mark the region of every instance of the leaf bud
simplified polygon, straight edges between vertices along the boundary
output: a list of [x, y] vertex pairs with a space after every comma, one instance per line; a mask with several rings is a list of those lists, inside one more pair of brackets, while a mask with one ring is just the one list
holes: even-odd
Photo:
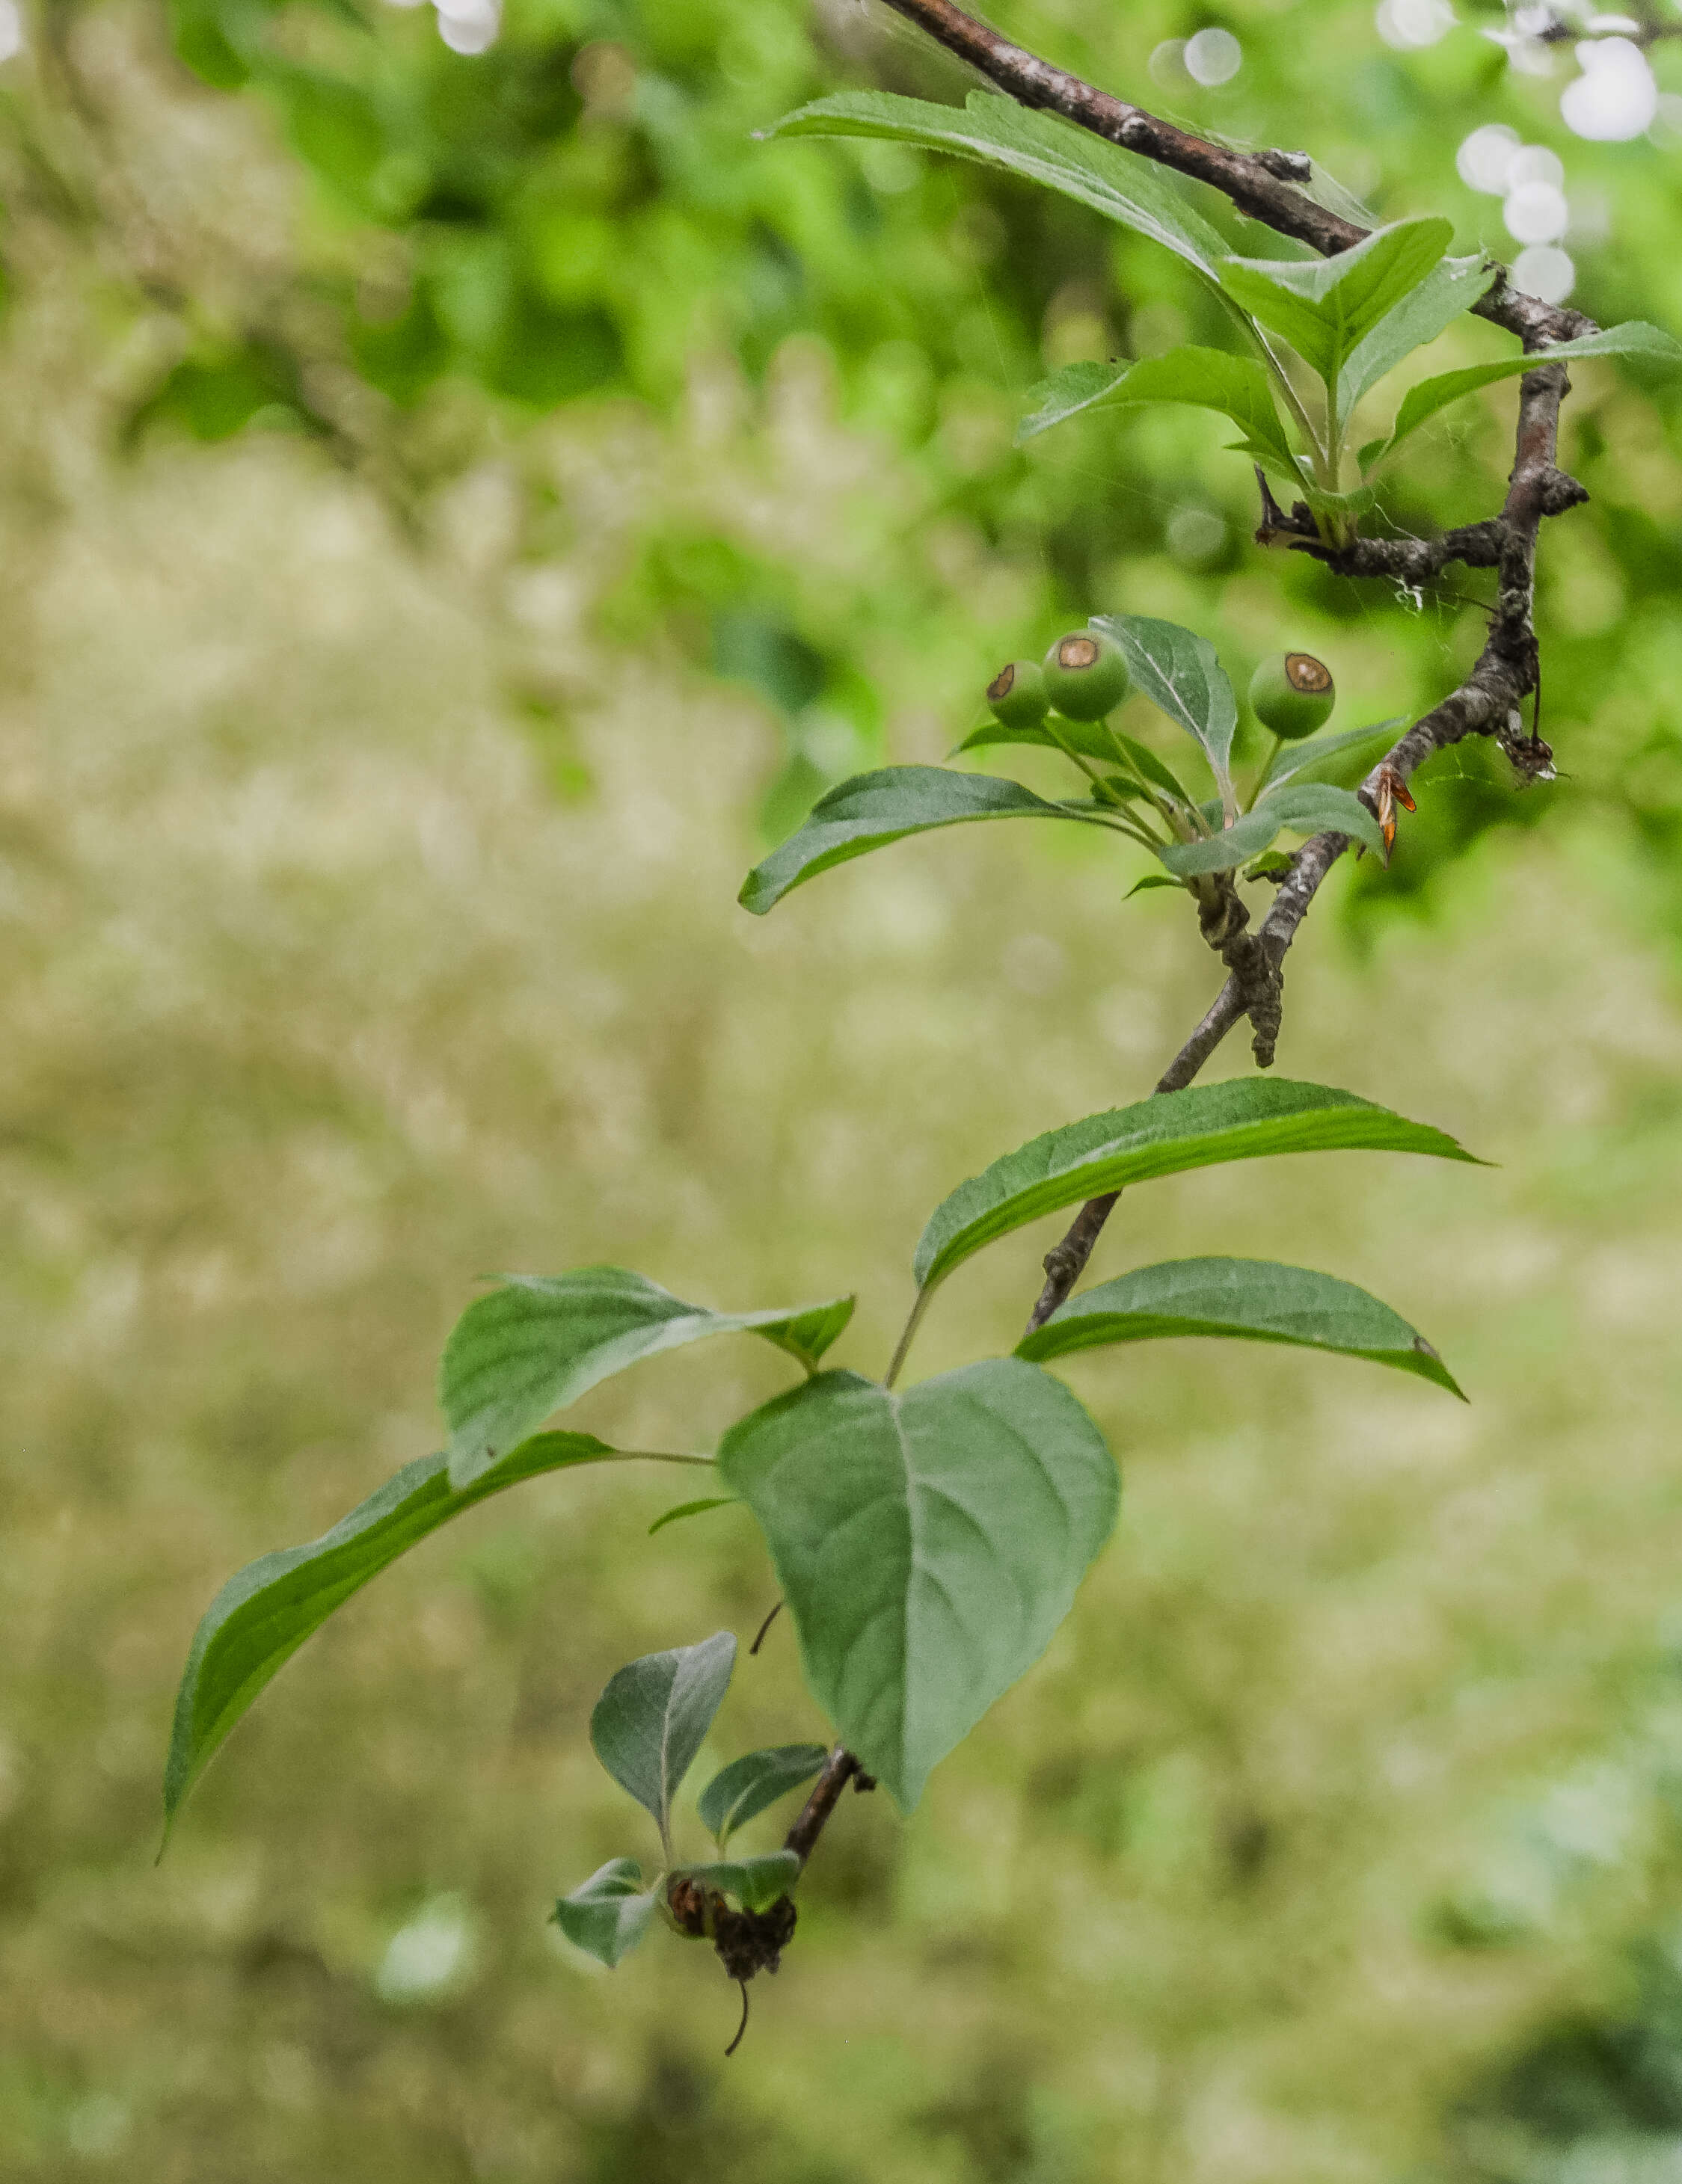
[[1249, 686], [1249, 703], [1260, 723], [1285, 741], [1297, 741], [1310, 736], [1326, 722], [1334, 707], [1336, 694], [1333, 675], [1322, 661], [1304, 652], [1287, 652], [1272, 655], [1258, 664]]
[[987, 686], [986, 699], [994, 718], [1003, 725], [1014, 728], [1031, 728], [1039, 725], [1050, 707], [1040, 666], [1029, 660], [1015, 660], [1006, 665]]
[[1128, 694], [1130, 677], [1123, 653], [1114, 640], [1097, 630], [1071, 632], [1059, 638], [1048, 651], [1043, 664], [1044, 685], [1052, 705], [1068, 719], [1085, 722], [1098, 721], [1120, 705]]

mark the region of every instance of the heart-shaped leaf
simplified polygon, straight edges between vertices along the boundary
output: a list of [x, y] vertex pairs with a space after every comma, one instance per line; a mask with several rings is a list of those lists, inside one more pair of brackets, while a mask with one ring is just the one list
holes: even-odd
[[[549, 1433], [528, 1438], [463, 1490], [450, 1487], [447, 1457], [441, 1453], [411, 1462], [327, 1532], [307, 1545], [265, 1554], [226, 1582], [198, 1624], [179, 1688], [163, 1790], [166, 1823], [171, 1825], [188, 1792], [217, 1747], [280, 1668], [332, 1613], [413, 1545], [469, 1507], [522, 1480], [579, 1464], [642, 1458], [646, 1452], [621, 1451], [586, 1434]], [[707, 1465], [705, 1457], [680, 1456], [652, 1459]]]
[[467, 1308], [447, 1341], [440, 1367], [439, 1397], [450, 1431], [451, 1482], [467, 1486], [556, 1410], [567, 1407], [594, 1385], [644, 1358], [714, 1334], [750, 1330], [797, 1357], [809, 1372], [847, 1323], [854, 1303], [850, 1296], [807, 1307], [726, 1315], [685, 1302], [640, 1274], [613, 1267], [592, 1267], [552, 1277], [516, 1277]]
[[919, 1286], [930, 1290], [982, 1246], [1048, 1213], [1145, 1180], [1220, 1163], [1288, 1152], [1366, 1149], [1413, 1152], [1470, 1162], [1474, 1159], [1446, 1134], [1333, 1087], [1269, 1078], [1246, 1078], [1160, 1095], [1122, 1109], [1098, 1114], [1035, 1139], [963, 1184], [935, 1211], [917, 1246], [913, 1268]]
[[1204, 408], [1229, 417], [1243, 430], [1247, 448], [1295, 484], [1301, 482], [1295, 456], [1278, 415], [1266, 372], [1255, 359], [1189, 344], [1131, 364], [1073, 363], [1030, 391], [1031, 406], [1019, 424], [1016, 437], [1019, 445], [1073, 416], [1092, 410], [1160, 402]]
[[591, 1714], [590, 1739], [601, 1765], [653, 1816], [669, 1852], [670, 1806], [728, 1691], [737, 1650], [734, 1633], [721, 1631], [694, 1646], [653, 1653], [627, 1664], [611, 1679]]
[[819, 1772], [828, 1757], [826, 1747], [809, 1743], [759, 1749], [729, 1763], [715, 1776], [698, 1801], [698, 1813], [723, 1853], [731, 1833]]
[[1383, 851], [1383, 836], [1373, 814], [1355, 793], [1323, 783], [1308, 782], [1271, 788], [1251, 810], [1225, 829], [1201, 841], [1163, 845], [1155, 852], [1168, 870], [1182, 878], [1238, 867], [1267, 848], [1286, 827], [1305, 834], [1334, 829]]
[[994, 93], [973, 92], [962, 109], [878, 91], [834, 95], [789, 114], [766, 134], [772, 136], [827, 136], [887, 139], [945, 153], [1017, 175], [1073, 199], [1165, 246], [1210, 281], [1227, 245], [1158, 167], [1042, 110], [1027, 109]]
[[1014, 782], [984, 774], [959, 773], [939, 767], [915, 766], [884, 768], [852, 777], [820, 798], [799, 830], [748, 874], [738, 900], [751, 912], [762, 916], [793, 889], [824, 871], [915, 833], [966, 822], [1023, 817], [1103, 822], [1079, 807], [1048, 801]]
[[1466, 1400], [1434, 1348], [1388, 1306], [1354, 1284], [1303, 1268], [1242, 1259], [1205, 1257], [1142, 1268], [1074, 1296], [1018, 1344], [1015, 1355], [1042, 1362], [1084, 1349], [1169, 1336], [1224, 1336], [1316, 1348], [1377, 1362], [1426, 1379]]
[[1373, 460], [1388, 455], [1440, 409], [1485, 386], [1560, 361], [1628, 354], [1672, 370], [1682, 365], [1682, 344], [1661, 329], [1642, 321], [1630, 321], [1533, 353], [1516, 353], [1489, 363], [1471, 366], [1423, 380], [1410, 389], [1400, 406], [1392, 433]]
[[793, 1889], [801, 1876], [802, 1859], [796, 1851], [780, 1850], [746, 1859], [719, 1862], [679, 1869], [680, 1875], [705, 1889], [734, 1897], [745, 1910], [763, 1910]]
[[916, 1803], [930, 1771], [1041, 1654], [1072, 1603], [1081, 1575], [1112, 1530], [1119, 1493], [1115, 1467], [1098, 1429], [1069, 1391], [1037, 1368], [1013, 1357], [974, 1364], [897, 1393], [849, 1373], [828, 1372], [748, 1416], [726, 1435], [718, 1458], [721, 1472], [759, 1519], [797, 1630], [807, 1682], [847, 1747], [908, 1811]]
[[1209, 640], [1178, 625], [1151, 617], [1108, 616], [1092, 617], [1092, 626], [1113, 637], [1125, 654], [1135, 688], [1191, 735], [1204, 749], [1225, 797], [1231, 800], [1230, 751], [1237, 719], [1236, 703], [1230, 683]]
[[624, 1858], [611, 1860], [568, 1895], [559, 1899], [550, 1919], [569, 1942], [609, 1968], [614, 1968], [644, 1937], [656, 1908], [655, 1892], [642, 1890], [640, 1867], [636, 1861]]

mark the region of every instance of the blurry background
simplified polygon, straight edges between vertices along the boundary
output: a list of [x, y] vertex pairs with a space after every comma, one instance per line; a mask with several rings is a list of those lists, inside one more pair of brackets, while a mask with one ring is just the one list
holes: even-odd
[[[881, 1368], [924, 1216], [959, 1178], [1040, 1128], [1143, 1094], [1214, 989], [1190, 922], [1105, 845], [992, 828], [894, 850], [753, 922], [733, 906], [740, 873], [830, 780], [867, 763], [938, 760], [974, 722], [987, 674], [1093, 610], [1194, 620], [1238, 675], [1284, 643], [1333, 662], [1345, 724], [1428, 705], [1476, 651], [1476, 605], [1361, 590], [1249, 546], [1254, 486], [1215, 419], [1142, 413], [1010, 446], [1023, 393], [1048, 365], [1221, 336], [1174, 267], [1070, 206], [892, 148], [752, 142], [800, 100], [852, 82], [959, 98], [966, 80], [876, 12], [830, 0], [370, 0], [0, 2], [0, 948], [4, 1555], [0, 1557], [0, 2170], [8, 2178], [784, 2184], [1439, 2178], [1635, 2184], [1682, 2175], [1682, 1507], [1679, 1507], [1682, 849], [1682, 444], [1666, 397], [1606, 366], [1579, 370], [1565, 454], [1595, 500], [1546, 536], [1540, 609], [1558, 785], [1517, 796], [1480, 751], [1437, 762], [1393, 868], [1339, 872], [1291, 959], [1282, 1063], [1450, 1128], [1498, 1167], [1327, 1157], [1178, 1180], [1129, 1196], [1098, 1262], [1266, 1248], [1368, 1284], [1440, 1343], [1473, 1403], [1360, 1367], [1214, 1346], [1143, 1346], [1070, 1368], [1123, 1459], [1124, 1524], [1046, 1661], [940, 1771], [914, 1821], [850, 1797], [802, 1890], [801, 1936], [727, 2066], [737, 2003], [710, 1953], [660, 1938], [610, 1979], [545, 1929], [553, 1897], [608, 1856], [652, 1847], [587, 1750], [589, 1706], [631, 1653], [758, 1622], [774, 1593], [746, 1518], [726, 1510], [645, 1540], [682, 1479], [559, 1479], [489, 1505], [397, 1567], [299, 1657], [215, 1763], [157, 1870], [158, 1784], [174, 1684], [198, 1614], [240, 1563], [317, 1532], [436, 1437], [434, 1357], [482, 1273], [617, 1260], [718, 1306], [863, 1293], [841, 1360]], [[998, 0], [1012, 35], [1200, 129], [1314, 152], [1381, 217], [1442, 209], [1544, 292], [1682, 330], [1682, 49], [1631, 18], [1369, 0]], [[773, 1351], [727, 1342], [640, 1368], [574, 1414], [614, 1438], [695, 1445], [785, 1377]], [[1413, 530], [1487, 513], [1510, 461], [1510, 385], [1422, 436], [1380, 520]], [[930, 1323], [924, 1370], [1010, 1344], [1037, 1284], [1037, 1234], [970, 1267]], [[712, 1752], [820, 1735], [781, 1627], [739, 1675]], [[1430, 367], [1500, 352], [1505, 337], [1467, 321]]]

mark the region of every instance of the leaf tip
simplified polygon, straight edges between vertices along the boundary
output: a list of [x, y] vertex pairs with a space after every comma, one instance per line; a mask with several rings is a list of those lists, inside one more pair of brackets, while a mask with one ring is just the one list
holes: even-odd
[[1426, 1338], [1416, 1333], [1412, 1345], [1414, 1351], [1426, 1361], [1428, 1376], [1461, 1401], [1469, 1405], [1470, 1400], [1447, 1368], [1439, 1353]]

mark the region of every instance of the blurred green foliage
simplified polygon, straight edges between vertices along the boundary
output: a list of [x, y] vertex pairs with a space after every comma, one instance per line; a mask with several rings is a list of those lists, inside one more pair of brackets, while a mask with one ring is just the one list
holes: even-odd
[[[1374, 594], [1298, 560], [1261, 569], [1246, 547], [1255, 489], [1214, 419], [1093, 418], [1015, 452], [1011, 424], [1048, 363], [1227, 339], [1217, 305], [1159, 250], [1042, 192], [893, 146], [755, 142], [754, 131], [837, 82], [869, 81], [957, 99], [970, 79], [883, 10], [774, 0], [512, 0], [488, 51], [450, 51], [432, 9], [343, 0], [181, 0], [170, 20], [176, 48], [207, 82], [249, 86], [310, 180], [284, 275], [255, 248], [243, 276], [133, 267], [152, 306], [172, 287], [173, 359], [126, 410], [131, 432], [174, 424], [202, 439], [288, 419], [378, 473], [406, 507], [495, 446], [518, 465], [533, 423], [559, 404], [636, 402], [668, 415], [725, 357], [758, 387], [792, 338], [819, 341], [842, 416], [894, 449], [914, 497], [880, 557], [847, 587], [813, 583], [735, 521], [696, 526], [675, 492], [629, 540], [596, 603], [607, 627], [675, 646], [696, 670], [746, 679], [784, 722], [784, 760], [767, 786], [763, 830], [780, 835], [828, 782], [892, 752], [885, 720], [896, 695], [933, 703], [958, 727], [990, 666], [1093, 610], [1148, 607], [1208, 627], [1242, 677], [1280, 640], [1366, 656], [1369, 671], [1339, 684], [1377, 716], [1430, 703], [1474, 645], [1487, 578], [1462, 577], [1426, 602]], [[1555, 78], [1517, 74], [1472, 23], [1417, 51], [1387, 48], [1364, 4], [1294, 3], [1231, 12], [1244, 64], [1227, 85], [1195, 83], [1166, 44], [1207, 19], [1170, 0], [1111, 20], [1102, 11], [1018, 6], [1007, 26], [1026, 42], [1240, 142], [1300, 140], [1384, 216], [1442, 209], [1456, 220], [1458, 246], [1512, 254], [1498, 203], [1459, 181], [1452, 154], [1469, 130], [1496, 119], [1562, 153], [1575, 214], [1576, 300], [1601, 320], [1682, 317], [1670, 142], [1586, 145], [1561, 126]], [[1570, 407], [1567, 453], [1595, 496], [1547, 556], [1545, 720], [1572, 787], [1625, 827], [1675, 922], [1682, 749], [1655, 693], [1674, 681], [1674, 519], [1682, 499], [1674, 408], [1611, 367], [1590, 367]], [[1376, 521], [1417, 531], [1483, 514], [1500, 493], [1514, 393], [1502, 387], [1430, 432], [1387, 488]], [[1499, 763], [1476, 751], [1442, 761], [1403, 870], [1355, 891], [1360, 911], [1428, 900], [1431, 877], [1487, 827], [1534, 824], [1558, 795], [1515, 797]], [[85, 58], [103, 0], [48, 17], [58, 77], [108, 129], [121, 94]], [[979, 615], [941, 545], [972, 540], [1020, 571], [1020, 587]], [[528, 459], [514, 554], [541, 560], [570, 515]], [[1506, 337], [1469, 326], [1438, 345], [1428, 369], [1495, 352]], [[1206, 207], [1243, 248], [1274, 248], [1211, 200]], [[1682, 82], [1682, 53], [1658, 46], [1661, 79]]]

